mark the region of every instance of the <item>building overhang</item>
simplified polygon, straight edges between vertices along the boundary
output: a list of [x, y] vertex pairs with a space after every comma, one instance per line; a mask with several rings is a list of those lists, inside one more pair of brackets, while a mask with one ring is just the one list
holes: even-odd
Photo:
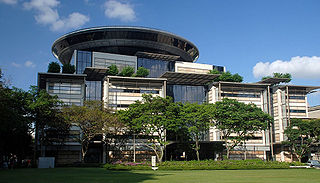
[[288, 88], [289, 92], [293, 91], [297, 91], [304, 92], [307, 94], [315, 92], [318, 92], [315, 90], [320, 89], [320, 86], [311, 86], [295, 85], [280, 85], [276, 87], [280, 89], [284, 89]]
[[79, 82], [84, 83], [85, 79], [87, 75], [85, 74], [74, 74], [56, 73], [40, 73], [42, 72], [38, 73], [38, 86], [40, 89], [44, 89], [46, 88], [46, 84], [47, 80], [51, 80], [57, 82]]
[[208, 85], [212, 83], [214, 79], [220, 76], [220, 74], [197, 74], [191, 73], [173, 72], [165, 72], [164, 74], [159, 77], [162, 78], [166, 78], [167, 80], [167, 84], [186, 85]]
[[277, 84], [278, 84], [282, 82], [286, 82], [290, 80], [291, 79], [285, 78], [268, 78], [263, 80], [262, 80], [256, 83], [274, 84], [272, 85]]
[[223, 90], [238, 91], [261, 91], [266, 89], [271, 84], [261, 83], [247, 83], [229, 82], [220, 81], [218, 82], [213, 83], [213, 86], [218, 87], [220, 86]]
[[108, 69], [109, 68], [100, 68], [90, 67], [86, 67], [84, 72], [87, 76], [86, 80], [102, 80], [105, 76]]

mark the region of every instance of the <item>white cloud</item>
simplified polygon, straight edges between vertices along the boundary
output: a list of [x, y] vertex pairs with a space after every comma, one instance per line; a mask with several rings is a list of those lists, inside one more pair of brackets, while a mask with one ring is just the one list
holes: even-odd
[[36, 65], [32, 62], [30, 61], [26, 61], [24, 64], [25, 66], [31, 68], [32, 67], [33, 69]]
[[16, 62], [12, 62], [12, 66], [16, 67], [17, 68], [21, 67], [21, 64], [15, 63]]
[[18, 0], [0, 0], [0, 4], [1, 3], [12, 5], [17, 4]]
[[107, 16], [109, 18], [118, 18], [122, 21], [127, 22], [134, 21], [136, 18], [135, 12], [132, 5], [128, 3], [122, 3], [118, 1], [114, 0], [109, 0], [105, 2], [105, 16]]
[[72, 13], [66, 18], [60, 18], [59, 14], [57, 10], [57, 6], [61, 3], [59, 1], [55, 0], [32, 0], [29, 2], [24, 3], [24, 7], [28, 10], [35, 10], [36, 12], [35, 19], [37, 23], [45, 25], [49, 25], [51, 30], [54, 31], [64, 31], [70, 29], [78, 28], [80, 27], [89, 21], [89, 17], [77, 12]]
[[277, 60], [270, 63], [271, 62], [260, 62], [256, 64], [253, 68], [253, 73], [256, 78], [259, 78], [265, 76], [271, 76], [273, 72], [274, 73], [276, 72], [285, 73], [289, 73], [291, 74], [293, 78], [306, 79], [316, 79], [320, 78], [320, 57], [315, 56], [311, 57], [304, 56], [302, 57], [298, 56], [296, 57], [292, 57], [289, 61]]

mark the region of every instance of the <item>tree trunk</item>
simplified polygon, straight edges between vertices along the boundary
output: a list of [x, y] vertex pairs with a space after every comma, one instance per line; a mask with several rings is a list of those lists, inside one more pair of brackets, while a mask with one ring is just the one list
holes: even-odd
[[197, 160], [200, 161], [199, 152], [199, 148], [200, 150], [199, 145], [199, 140], [197, 135], [195, 138], [196, 146], [195, 151], [196, 149]]
[[247, 158], [247, 153], [246, 142], [244, 140], [244, 160], [248, 159]]

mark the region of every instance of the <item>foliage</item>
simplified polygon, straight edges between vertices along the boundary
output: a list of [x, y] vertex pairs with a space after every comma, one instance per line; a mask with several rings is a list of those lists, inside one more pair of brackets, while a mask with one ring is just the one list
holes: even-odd
[[27, 101], [30, 96], [30, 94], [20, 89], [15, 88], [11, 89], [4, 87], [5, 88], [0, 87], [0, 117], [1, 121], [0, 126], [0, 155], [1, 157], [10, 155], [8, 153], [12, 153], [20, 157], [24, 157], [32, 151], [30, 147], [32, 140], [30, 133], [31, 125], [32, 120], [28, 117], [29, 113], [29, 109]]
[[74, 105], [70, 106], [65, 106], [62, 110], [63, 115], [65, 120], [70, 123], [80, 128], [81, 134], [77, 139], [82, 146], [82, 163], [88, 150], [89, 143], [92, 139], [98, 135], [106, 132], [109, 128], [110, 123], [109, 122], [113, 116], [110, 112], [103, 109], [101, 102], [95, 101], [86, 101], [83, 106], [78, 106]]
[[61, 70], [59, 63], [57, 62], [50, 62], [48, 66], [48, 71], [46, 72], [53, 73], [60, 73], [60, 68]]
[[[265, 161], [257, 159], [253, 160], [230, 160], [216, 161], [212, 160], [190, 161], [165, 161], [159, 166], [159, 170], [236, 170], [257, 169], [287, 169], [294, 165], [298, 166], [304, 165], [300, 163], [292, 163], [272, 161]], [[104, 168], [108, 170], [151, 170], [151, 166], [150, 162], [136, 163], [120, 162], [110, 164], [104, 164]]]
[[62, 73], [72, 74], [75, 73], [75, 66], [68, 63], [66, 65], [65, 63], [62, 67]]
[[125, 66], [119, 74], [119, 76], [130, 77], [134, 74], [134, 68], [129, 66], [126, 66], [126, 68]]
[[238, 74], [239, 73], [234, 74], [230, 74], [232, 73], [228, 71], [226, 72], [219, 72], [218, 70], [214, 69], [212, 70], [210, 70], [209, 74], [221, 74], [221, 75], [213, 80], [216, 82], [220, 81], [233, 82], [241, 82], [243, 81], [243, 77]]
[[227, 158], [229, 158], [229, 154], [231, 150], [235, 147], [244, 143], [253, 136], [253, 133], [259, 131], [266, 129], [272, 121], [272, 117], [267, 114], [253, 104], [245, 104], [232, 99], [225, 98], [221, 101], [216, 102], [216, 109], [214, 115], [216, 122], [216, 126], [223, 134], [227, 151]]
[[320, 138], [320, 119], [305, 120], [299, 119], [291, 119], [290, 125], [285, 129], [284, 133], [287, 137], [288, 139], [282, 143], [289, 146], [292, 153], [295, 153], [300, 162], [303, 157], [307, 155], [308, 152], [310, 152], [310, 147], [315, 144], [319, 142]]
[[[48, 94], [46, 90], [40, 90], [33, 85], [29, 91], [31, 97], [29, 97], [28, 101], [28, 106], [30, 110], [29, 116], [35, 124], [35, 144], [37, 144], [38, 138], [40, 143], [41, 155], [44, 155], [42, 149], [43, 151], [42, 145], [48, 144], [52, 142], [51, 136], [46, 135], [46, 130], [53, 132], [58, 132], [54, 135], [60, 136], [64, 134], [67, 134], [69, 129], [69, 125], [64, 121], [60, 115], [60, 111], [59, 109], [62, 105], [62, 103], [57, 96], [52, 96]], [[35, 154], [37, 151], [37, 146], [35, 146]], [[62, 143], [64, 141], [59, 141]], [[62, 140], [64, 139], [59, 139]]]
[[106, 72], [107, 75], [115, 76], [118, 75], [119, 71], [116, 65], [115, 64], [111, 64], [113, 65], [109, 66], [107, 71]]
[[289, 83], [292, 79], [292, 77], [290, 73], [273, 73], [273, 76], [268, 76], [262, 77], [261, 81], [262, 80], [263, 80], [271, 78], [284, 78], [289, 79], [283, 83]]
[[174, 103], [170, 97], [165, 98], [159, 97], [153, 97], [150, 95], [143, 95], [143, 101], [137, 101], [133, 104], [126, 110], [119, 112], [119, 116], [120, 120], [124, 122], [130, 129], [130, 131], [136, 134], [140, 134], [148, 136], [149, 140], [145, 145], [153, 150], [155, 153], [159, 162], [161, 163], [164, 153], [165, 146], [169, 144], [166, 140], [166, 130], [170, 130], [175, 131], [181, 126], [180, 121], [177, 117], [179, 113], [179, 108], [178, 104]]
[[199, 156], [199, 152], [200, 148], [199, 141], [204, 133], [209, 130], [210, 126], [212, 126], [213, 122], [213, 117], [214, 109], [213, 105], [209, 104], [208, 104], [187, 103], [182, 106], [182, 108], [180, 114], [181, 120], [183, 123], [183, 127], [187, 129], [187, 133], [189, 134], [191, 138], [195, 140], [195, 146], [194, 150], [196, 151], [197, 158], [199, 162], [200, 159]]
[[149, 75], [149, 70], [143, 67], [139, 67], [135, 75], [135, 77], [145, 77]]

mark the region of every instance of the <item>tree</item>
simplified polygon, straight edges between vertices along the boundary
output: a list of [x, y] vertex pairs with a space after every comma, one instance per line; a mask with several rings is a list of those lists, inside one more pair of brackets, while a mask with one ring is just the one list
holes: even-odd
[[119, 76], [130, 77], [134, 74], [134, 68], [129, 66], [124, 67], [123, 69], [119, 74]]
[[115, 64], [111, 64], [113, 65], [109, 66], [107, 71], [106, 72], [107, 75], [115, 76], [118, 75], [119, 71], [116, 65]]
[[199, 141], [202, 135], [209, 130], [210, 126], [214, 125], [213, 124], [213, 120], [214, 108], [212, 104], [201, 104], [191, 103], [187, 103], [182, 106], [182, 108], [180, 114], [181, 120], [183, 123], [183, 127], [185, 127], [186, 128], [188, 133], [192, 138], [195, 142], [195, 147], [194, 149], [196, 152], [198, 162], [200, 159], [199, 152], [200, 148]]
[[310, 153], [310, 147], [314, 144], [319, 143], [320, 137], [320, 119], [307, 120], [297, 119], [291, 119], [291, 122], [287, 128], [285, 129], [284, 134], [287, 136], [287, 140], [283, 142], [283, 144], [288, 145], [291, 151], [291, 159], [293, 162], [293, 153], [295, 154], [299, 161], [300, 163], [302, 158], [306, 156], [309, 151]]
[[262, 77], [261, 81], [262, 80], [263, 80], [271, 78], [280, 78], [289, 79], [283, 82], [285, 83], [289, 83], [292, 79], [292, 77], [290, 73], [284, 73], [286, 74], [280, 73], [273, 73], [273, 76], [268, 76]]
[[216, 107], [215, 114], [214, 112], [214, 117], [216, 121], [216, 127], [222, 131], [225, 144], [227, 152], [227, 159], [230, 155], [230, 151], [234, 149], [237, 146], [241, 144], [246, 142], [255, 132], [263, 130], [267, 128], [268, 124], [272, 122], [272, 118], [267, 114], [253, 104], [247, 104], [241, 103], [233, 99], [224, 98], [223, 100], [215, 103]]
[[166, 130], [170, 130], [175, 131], [181, 126], [180, 121], [177, 117], [179, 114], [180, 107], [178, 104], [174, 103], [171, 97], [164, 98], [160, 97], [153, 97], [150, 95], [143, 95], [143, 101], [136, 101], [134, 104], [130, 105], [128, 109], [124, 111], [119, 113], [120, 118], [130, 129], [134, 133], [143, 135], [148, 136], [148, 141], [145, 145], [153, 150], [159, 161], [161, 164], [164, 153], [165, 148], [168, 143], [166, 140]]
[[222, 81], [231, 82], [241, 82], [243, 81], [243, 77], [238, 74], [239, 73], [233, 74], [232, 75], [229, 71], [225, 72], [219, 72], [218, 70], [214, 69], [212, 70], [210, 70], [209, 74], [221, 74], [221, 75], [213, 80], [216, 82]]
[[53, 73], [60, 73], [60, 68], [61, 70], [59, 63], [57, 62], [50, 62], [48, 66], [48, 71], [46, 72]]
[[31, 89], [29, 90], [30, 96], [27, 101], [28, 103], [28, 107], [30, 111], [29, 116], [35, 124], [35, 138], [34, 159], [35, 161], [37, 150], [38, 141], [40, 145], [41, 155], [43, 157], [45, 152], [43, 148], [46, 143], [51, 141], [47, 139], [46, 133], [46, 129], [55, 128], [60, 128], [59, 132], [62, 132], [61, 129], [63, 126], [66, 132], [70, 127], [61, 120], [59, 107], [61, 109], [62, 103], [57, 96], [52, 96], [48, 94], [46, 90], [40, 90], [35, 86], [31, 86]]
[[0, 156], [3, 157], [7, 156], [11, 153], [17, 155], [18, 158], [24, 158], [33, 151], [30, 147], [32, 142], [31, 131], [31, 126], [32, 120], [28, 117], [29, 111], [27, 100], [30, 96], [30, 94], [20, 89], [15, 88], [11, 89], [4, 87], [0, 87], [0, 134]]
[[143, 67], [139, 67], [136, 73], [135, 77], [145, 77], [149, 75], [149, 70]]
[[101, 102], [97, 101], [86, 101], [83, 106], [78, 106], [74, 105], [70, 106], [65, 106], [62, 110], [63, 115], [66, 121], [80, 128], [80, 135], [77, 140], [78, 140], [82, 147], [81, 151], [82, 153], [82, 162], [84, 162], [85, 157], [88, 150], [88, 147], [93, 138], [100, 134], [104, 134], [105, 130], [109, 130], [108, 121], [110, 120], [111, 114], [107, 111], [103, 109]]
[[67, 63], [63, 65], [62, 68], [62, 73], [73, 74], [75, 71], [75, 66], [68, 63]]

